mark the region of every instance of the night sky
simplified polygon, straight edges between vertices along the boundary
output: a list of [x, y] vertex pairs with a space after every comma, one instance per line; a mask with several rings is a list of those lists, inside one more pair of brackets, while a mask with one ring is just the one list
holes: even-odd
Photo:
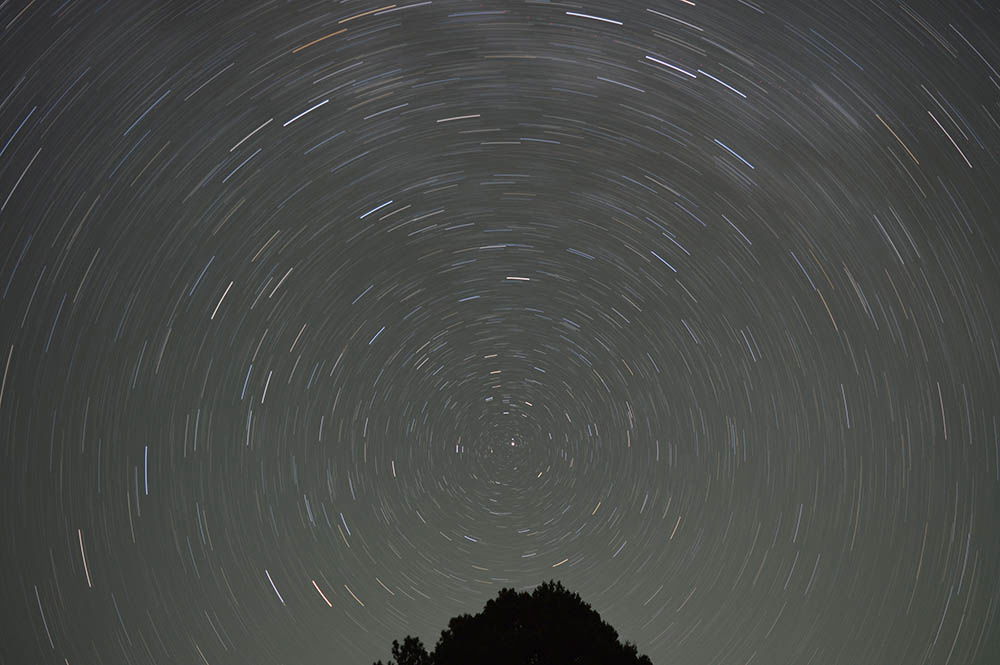
[[412, 633], [432, 644], [451, 616], [477, 610], [500, 589], [560, 579], [659, 665], [1000, 663], [1000, 6], [988, 1], [515, 0], [191, 2], [0, 0], [0, 664], [362, 665], [387, 656], [391, 640]]

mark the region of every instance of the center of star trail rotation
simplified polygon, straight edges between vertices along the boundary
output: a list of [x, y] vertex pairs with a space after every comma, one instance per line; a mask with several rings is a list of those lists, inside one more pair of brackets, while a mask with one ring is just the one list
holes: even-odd
[[336, 2], [66, 2], [0, 1], [0, 522], [3, 566], [0, 665], [115, 663], [372, 663], [401, 634], [432, 642], [451, 616], [477, 611], [504, 586], [525, 591], [548, 579], [562, 580], [657, 664], [993, 664], [1000, 649], [1000, 384], [997, 154], [1000, 147], [1000, 9], [991, 2], [671, 0]]

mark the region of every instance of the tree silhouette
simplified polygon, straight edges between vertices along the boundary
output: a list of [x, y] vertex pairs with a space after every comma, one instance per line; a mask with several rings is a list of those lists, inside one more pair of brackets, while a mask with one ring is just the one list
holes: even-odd
[[[433, 665], [433, 661], [431, 657], [427, 652], [420, 639], [408, 635], [404, 640], [402, 647], [395, 639], [392, 645], [392, 658], [387, 665], [429, 665]], [[382, 665], [382, 661], [378, 661], [377, 665]]]
[[530, 593], [503, 588], [496, 598], [488, 601], [482, 612], [475, 615], [461, 615], [452, 619], [441, 635], [432, 653], [428, 653], [419, 639], [408, 635], [401, 644], [393, 642], [392, 657], [386, 665], [652, 665], [647, 656], [638, 654], [635, 644], [619, 642], [618, 633], [575, 593], [568, 591], [558, 581], [542, 583]]

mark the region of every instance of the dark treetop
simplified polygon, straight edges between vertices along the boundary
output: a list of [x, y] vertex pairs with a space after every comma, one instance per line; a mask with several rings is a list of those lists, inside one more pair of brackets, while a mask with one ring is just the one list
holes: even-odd
[[638, 654], [635, 644], [619, 642], [617, 632], [577, 594], [565, 589], [560, 582], [548, 582], [536, 587], [532, 593], [502, 589], [496, 598], [488, 601], [482, 612], [473, 616], [466, 614], [451, 619], [448, 628], [442, 632], [433, 652], [428, 653], [418, 638], [407, 636], [402, 645], [394, 640], [389, 665], [517, 665], [547, 664], [652, 665], [647, 656]]

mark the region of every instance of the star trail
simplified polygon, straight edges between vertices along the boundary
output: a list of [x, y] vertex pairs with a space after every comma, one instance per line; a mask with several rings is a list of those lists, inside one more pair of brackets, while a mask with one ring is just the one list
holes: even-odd
[[642, 0], [162, 1], [0, 0], [0, 599], [0, 664], [370, 664], [406, 633], [432, 644], [451, 616], [476, 611], [500, 589], [561, 579], [658, 665], [957, 665], [1000, 662], [1000, 72], [1000, 5], [985, 1]]

